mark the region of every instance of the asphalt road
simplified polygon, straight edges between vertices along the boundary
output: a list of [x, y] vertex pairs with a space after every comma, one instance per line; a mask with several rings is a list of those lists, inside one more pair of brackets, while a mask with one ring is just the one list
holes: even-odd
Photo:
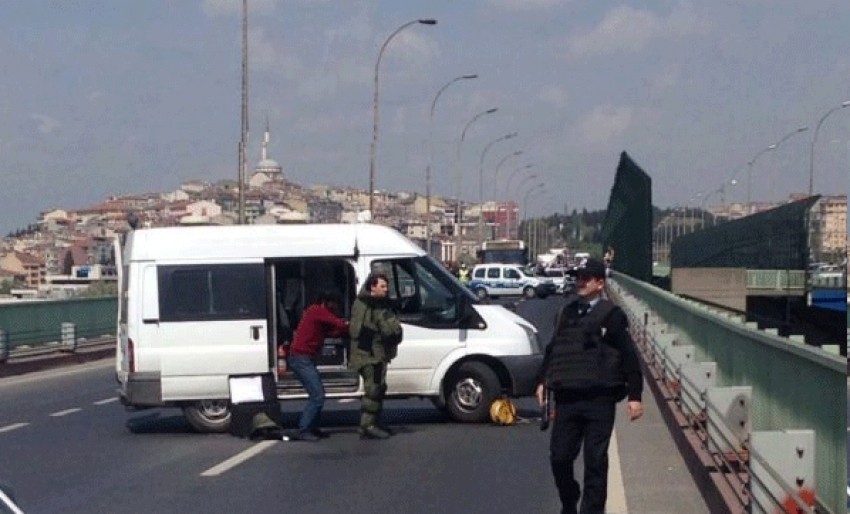
[[[426, 400], [388, 401], [386, 407], [387, 421], [401, 431], [388, 441], [360, 441], [357, 435], [358, 402], [329, 401], [322, 421], [332, 438], [318, 443], [292, 442], [253, 442], [224, 435], [200, 435], [192, 432], [178, 410], [166, 409], [128, 413], [117, 402], [111, 361], [99, 362], [0, 380], [0, 480], [12, 484], [25, 513], [235, 512], [364, 513], [386, 512], [423, 513], [556, 513], [560, 508], [548, 466], [548, 433], [541, 433], [534, 418], [538, 411], [531, 397], [518, 401], [521, 416], [529, 419], [510, 427], [451, 423]], [[650, 409], [641, 424], [618, 421], [615, 445], [619, 442], [618, 477], [612, 489], [624, 490], [629, 499], [629, 512], [707, 512], [672, 444], [656, 411]], [[519, 302], [515, 309], [541, 327], [544, 342], [560, 298]], [[302, 402], [284, 403], [285, 423], [294, 426]]]

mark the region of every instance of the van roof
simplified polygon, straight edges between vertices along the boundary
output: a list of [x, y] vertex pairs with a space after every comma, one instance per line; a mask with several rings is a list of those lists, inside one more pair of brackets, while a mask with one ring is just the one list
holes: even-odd
[[352, 256], [355, 252], [355, 245], [360, 253], [370, 255], [410, 254], [425, 255], [424, 251], [393, 228], [372, 224], [297, 224], [293, 225], [243, 225], [153, 228], [136, 230], [127, 236], [125, 258], [131, 260], [199, 260], [272, 258], [322, 256]]

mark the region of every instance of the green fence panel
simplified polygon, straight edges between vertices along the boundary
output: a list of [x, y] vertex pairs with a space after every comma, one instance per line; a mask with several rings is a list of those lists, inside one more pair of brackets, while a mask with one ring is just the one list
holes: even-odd
[[677, 237], [671, 244], [671, 264], [672, 268], [683, 267], [740, 267], [748, 269], [806, 269], [809, 252], [809, 215], [811, 207], [821, 197], [816, 195], [769, 210]]
[[66, 322], [75, 323], [77, 336], [91, 338], [106, 335], [114, 335], [115, 331], [117, 311], [117, 297], [99, 297], [61, 300], [35, 301], [27, 301], [4, 304], [0, 305], [0, 329], [6, 331], [10, 349], [26, 345], [33, 346], [61, 339], [61, 323]]
[[622, 152], [617, 169], [601, 231], [601, 237], [604, 251], [610, 246], [615, 250], [614, 268], [621, 272], [641, 280], [650, 281], [652, 277], [652, 219], [651, 178], [630, 158], [626, 152]]
[[696, 345], [698, 361], [717, 361], [719, 386], [745, 385], [753, 387], [752, 412], [752, 430], [814, 429], [816, 433], [816, 485], [818, 493], [835, 512], [844, 512], [846, 508], [846, 478], [847, 413], [846, 398], [847, 362], [845, 358], [749, 328], [745, 324], [729, 319], [668, 292], [618, 273], [615, 279], [626, 291], [643, 301], [690, 343]]

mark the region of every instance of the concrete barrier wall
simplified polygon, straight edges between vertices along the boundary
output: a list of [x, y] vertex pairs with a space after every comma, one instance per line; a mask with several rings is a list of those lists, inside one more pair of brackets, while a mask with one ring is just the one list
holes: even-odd
[[743, 268], [673, 268], [671, 278], [671, 289], [675, 294], [684, 295], [740, 311], [746, 311], [747, 277], [747, 271]]

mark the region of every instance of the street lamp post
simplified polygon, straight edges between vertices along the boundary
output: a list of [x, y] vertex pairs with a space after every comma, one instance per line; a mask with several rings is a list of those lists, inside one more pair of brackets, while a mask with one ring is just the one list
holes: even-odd
[[813, 196], [814, 159], [814, 153], [817, 136], [821, 126], [828, 116], [834, 112], [843, 108], [850, 107], [850, 100], [843, 102], [839, 105], [832, 108], [825, 113], [819, 120], [813, 133], [810, 148], [810, 167], [809, 174], [808, 195]]
[[531, 194], [539, 189], [545, 189], [545, 185], [543, 182], [539, 182], [527, 190], [523, 198], [522, 209], [523, 214], [522, 218], [526, 224], [525, 235], [528, 236], [529, 226], [527, 216], [527, 209], [528, 199]]
[[468, 130], [472, 124], [483, 116], [497, 112], [499, 108], [491, 108], [477, 114], [465, 125], [457, 144], [456, 151], [457, 179], [456, 216], [457, 220], [456, 237], [456, 261], [460, 262], [462, 240], [461, 229], [462, 218], [461, 201], [462, 170], [461, 157], [461, 148]]
[[495, 143], [516, 137], [518, 133], [514, 132], [496, 139], [487, 144], [483, 150], [480, 157], [479, 168], [479, 215], [478, 238], [479, 247], [483, 240], [483, 165], [485, 156], [488, 151]]
[[370, 152], [369, 187], [369, 209], [370, 219], [374, 219], [374, 191], [375, 187], [374, 183], [375, 177], [377, 141], [378, 139], [379, 107], [379, 67], [385, 50], [392, 39], [399, 33], [406, 28], [415, 24], [434, 25], [438, 22], [434, 19], [418, 19], [403, 24], [387, 37], [381, 47], [375, 64], [374, 75], [373, 116], [373, 135], [371, 143]]
[[469, 74], [456, 77], [442, 86], [437, 92], [431, 104], [429, 119], [429, 161], [426, 170], [426, 227], [425, 231], [426, 241], [426, 251], [430, 256], [431, 252], [431, 232], [430, 228], [431, 222], [431, 173], [434, 153], [433, 134], [433, 119], [437, 101], [443, 92], [451, 85], [461, 80], [475, 79], [479, 76], [476, 74]]
[[752, 183], [752, 172], [753, 166], [758, 158], [766, 152], [777, 149], [780, 145], [794, 135], [808, 130], [807, 125], [790, 132], [784, 136], [778, 141], [776, 143], [772, 144], [758, 152], [748, 163], [748, 175], [747, 198], [747, 208], [749, 213], [752, 213], [751, 197]]
[[[530, 164], [523, 167], [516, 169], [509, 178], [506, 184], [505, 197], [509, 199], [508, 195], [514, 190], [510, 188], [510, 184], [514, 176], [516, 176], [519, 172], [534, 167]], [[520, 181], [515, 190], [519, 191], [524, 184], [529, 180], [538, 178], [536, 174], [530, 174]], [[511, 226], [511, 213], [508, 213], [505, 234], [505, 239], [510, 238]], [[520, 206], [517, 201], [517, 214], [515, 218], [517, 222], [517, 234], [518, 236], [519, 220], [519, 210]]]

